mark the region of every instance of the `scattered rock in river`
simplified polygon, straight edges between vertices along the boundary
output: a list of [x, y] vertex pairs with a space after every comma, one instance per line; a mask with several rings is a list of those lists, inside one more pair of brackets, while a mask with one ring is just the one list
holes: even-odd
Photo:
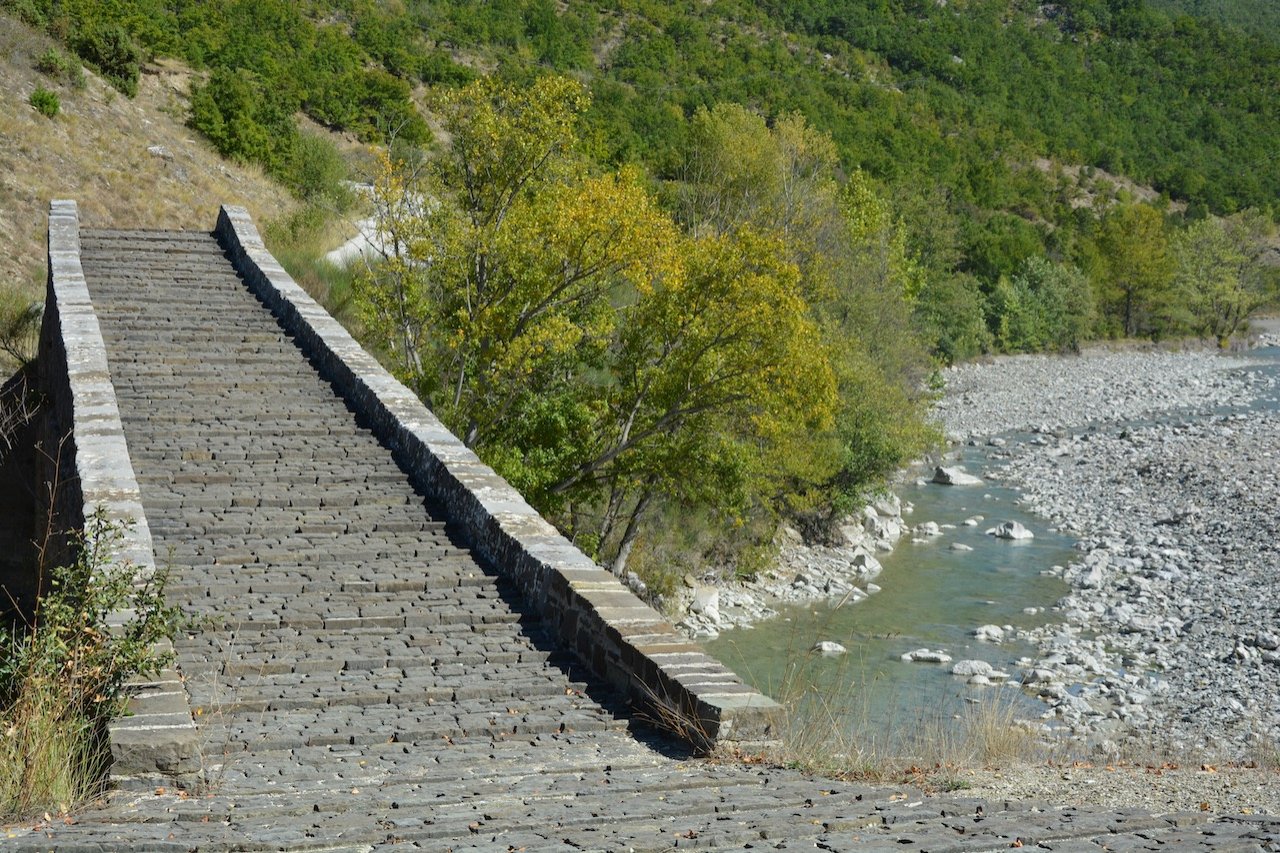
[[944, 651], [938, 650], [932, 650], [925, 648], [915, 650], [904, 653], [901, 657], [902, 661], [911, 662], [944, 663], [951, 663], [952, 657]]
[[847, 653], [847, 649], [842, 645], [836, 642], [823, 640], [815, 643], [811, 650], [819, 653], [824, 656], [839, 656]]
[[720, 592], [717, 587], [709, 586], [700, 586], [695, 589], [693, 598], [689, 608], [692, 613], [702, 615], [710, 621], [714, 622], [719, 620], [719, 608]]
[[972, 659], [967, 659], [956, 662], [951, 669], [952, 675], [967, 676], [982, 675], [987, 677], [993, 670], [993, 666], [985, 661]]
[[984, 481], [979, 477], [968, 473], [959, 467], [947, 467], [939, 466], [935, 468], [934, 475], [931, 482], [936, 484], [952, 486], [961, 486], [980, 485]]
[[997, 538], [1008, 540], [1028, 540], [1034, 538], [1034, 534], [1019, 522], [1015, 521], [1007, 521], [1003, 523], [987, 530], [986, 534], [995, 536]]
[[999, 644], [1003, 642], [1005, 638], [1005, 629], [999, 626], [992, 624], [988, 624], [979, 627], [973, 631], [973, 636], [979, 641]]

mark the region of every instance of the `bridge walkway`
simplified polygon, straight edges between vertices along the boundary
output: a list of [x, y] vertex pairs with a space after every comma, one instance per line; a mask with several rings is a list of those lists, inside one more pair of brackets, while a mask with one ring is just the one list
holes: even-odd
[[171, 565], [169, 596], [196, 620], [174, 643], [202, 740], [203, 782], [196, 790], [119, 790], [69, 825], [55, 823], [1, 842], [3, 849], [256, 850], [366, 850], [382, 846], [442, 850], [663, 850], [691, 847], [856, 850], [996, 850], [1034, 839], [1054, 850], [1095, 850], [1120, 838], [1128, 849], [1152, 849], [1182, 838], [1193, 848], [1226, 838], [1247, 844], [1255, 825], [1047, 808], [1041, 803], [989, 803], [810, 778], [778, 769], [694, 759], [625, 715], [599, 685], [590, 682], [501, 579], [476, 559], [247, 289], [208, 233], [81, 230], [81, 261], [103, 333], [119, 404], [159, 563]]

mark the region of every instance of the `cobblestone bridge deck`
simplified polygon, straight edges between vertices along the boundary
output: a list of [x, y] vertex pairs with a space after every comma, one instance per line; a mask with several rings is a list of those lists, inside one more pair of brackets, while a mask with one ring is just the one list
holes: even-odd
[[13, 831], [0, 850], [366, 850], [385, 846], [437, 850], [663, 850], [683, 848], [979, 851], [1023, 846], [1046, 850], [1273, 849], [1277, 823], [1052, 808], [1048, 804], [986, 802], [815, 779], [785, 770], [701, 760], [629, 716], [621, 700], [589, 676], [509, 584], [479, 561], [439, 507], [432, 506], [248, 289], [209, 233], [82, 230], [83, 273], [100, 323], [126, 435], [158, 560], [173, 567], [169, 596], [199, 618], [201, 627], [174, 642], [198, 732], [202, 783], [191, 789], [120, 789], [72, 823]]

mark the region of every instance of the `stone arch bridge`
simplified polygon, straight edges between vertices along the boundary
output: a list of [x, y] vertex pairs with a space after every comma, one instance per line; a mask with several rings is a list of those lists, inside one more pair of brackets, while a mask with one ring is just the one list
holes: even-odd
[[663, 850], [680, 848], [979, 851], [1024, 846], [1060, 851], [1263, 845], [1277, 825], [970, 800], [807, 777], [798, 772], [697, 755], [749, 750], [777, 737], [780, 708], [694, 645], [560, 536], [349, 337], [269, 256], [244, 209], [223, 207], [213, 233], [81, 228], [74, 202], [53, 202], [49, 222], [49, 285], [38, 365], [48, 408], [42, 428], [47, 442], [65, 435], [55, 513], [67, 525], [81, 524], [97, 508], [134, 523], [119, 554], [141, 572], [170, 566], [169, 597], [199, 620], [174, 640], [176, 668], [136, 685], [130, 713], [111, 724], [114, 790], [70, 823], [15, 827], [0, 834], [2, 850]]

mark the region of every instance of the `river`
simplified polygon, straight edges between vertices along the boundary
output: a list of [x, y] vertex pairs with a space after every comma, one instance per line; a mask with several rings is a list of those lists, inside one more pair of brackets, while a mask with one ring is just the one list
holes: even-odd
[[[907, 518], [913, 526], [932, 520], [943, 527], [943, 535], [921, 541], [905, 538], [892, 553], [882, 557], [884, 572], [875, 580], [882, 590], [860, 604], [834, 602], [783, 607], [778, 617], [750, 628], [729, 630], [707, 644], [710, 651], [758, 688], [785, 701], [796, 700], [800, 714], [820, 713], [856, 732], [874, 732], [880, 737], [962, 717], [966, 705], [996, 696], [1024, 717], [1038, 718], [1048, 707], [1015, 687], [1021, 671], [1037, 653], [1033, 645], [1016, 637], [1017, 630], [1063, 621], [1055, 604], [1069, 591], [1059, 568], [1078, 557], [1072, 537], [1054, 531], [1046, 520], [1020, 505], [1020, 493], [1000, 485], [999, 471], [1010, 462], [992, 446], [964, 447], [957, 462], [973, 473], [995, 472], [997, 478], [980, 485], [957, 488], [917, 482], [898, 489], [901, 499], [915, 508]], [[952, 664], [904, 662], [902, 653], [921, 648], [944, 651], [955, 661], [977, 658], [1012, 676], [1006, 686], [978, 686], [950, 673]], [[1003, 521], [1018, 521], [1036, 534], [1030, 542], [1009, 542], [983, 532]], [[1275, 408], [1274, 395], [1201, 410], [1209, 417], [1226, 411]], [[1015, 628], [1000, 645], [977, 641], [972, 630], [986, 624]], [[1251, 367], [1263, 375], [1274, 375], [1276, 350], [1266, 349], [1251, 354], [1262, 360]], [[826, 658], [809, 650], [821, 640], [838, 642], [849, 650], [846, 655]], [[1186, 410], [1175, 405], [1155, 417], [1155, 421], [1186, 417]], [[1033, 434], [1008, 435], [1010, 444], [1038, 439]], [[964, 526], [964, 520], [983, 515], [977, 526]], [[1137, 416], [1130, 424], [1151, 423], [1149, 417]], [[951, 550], [953, 544], [968, 545], [973, 551]]]

